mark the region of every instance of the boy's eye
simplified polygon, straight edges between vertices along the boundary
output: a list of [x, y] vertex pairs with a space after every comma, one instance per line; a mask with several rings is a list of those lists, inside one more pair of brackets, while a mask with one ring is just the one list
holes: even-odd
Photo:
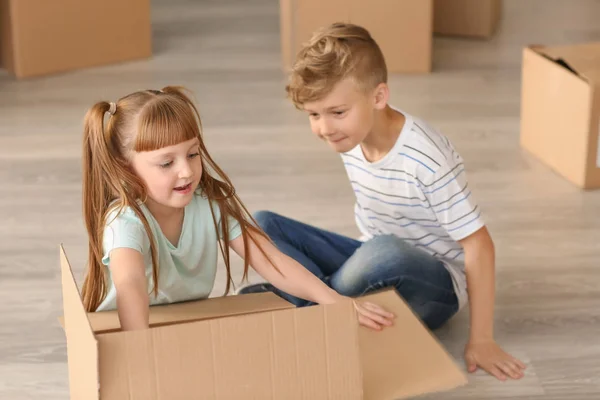
[[334, 114], [340, 116], [338, 115], [342, 115], [346, 112], [345, 110], [343, 111], [334, 111]]

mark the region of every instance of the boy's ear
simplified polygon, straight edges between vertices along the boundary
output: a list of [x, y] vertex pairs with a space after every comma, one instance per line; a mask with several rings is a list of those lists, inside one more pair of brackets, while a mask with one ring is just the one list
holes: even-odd
[[381, 83], [374, 89], [374, 104], [375, 108], [380, 110], [384, 109], [387, 105], [389, 98], [389, 86], [385, 83]]

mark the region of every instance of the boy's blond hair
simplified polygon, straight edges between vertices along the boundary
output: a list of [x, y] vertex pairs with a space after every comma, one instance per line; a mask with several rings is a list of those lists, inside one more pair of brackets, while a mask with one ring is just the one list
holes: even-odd
[[286, 88], [286, 92], [296, 107], [302, 110], [304, 103], [319, 100], [329, 94], [337, 83], [349, 77], [353, 79], [361, 90], [371, 90], [381, 83], [387, 83], [387, 69], [384, 56], [379, 46], [366, 29], [354, 24], [337, 22], [316, 31], [311, 38], [298, 53], [290, 75], [290, 80]]

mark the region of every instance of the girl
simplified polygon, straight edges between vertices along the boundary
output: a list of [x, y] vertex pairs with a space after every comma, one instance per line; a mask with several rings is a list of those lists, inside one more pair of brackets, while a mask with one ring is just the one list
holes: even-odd
[[[275, 286], [298, 297], [320, 304], [334, 303], [344, 299], [294, 260], [278, 251], [259, 228], [238, 197], [229, 179], [212, 159], [203, 143], [200, 116], [195, 106], [179, 87], [167, 87], [160, 91], [150, 90], [136, 92], [121, 99], [116, 103], [98, 102], [87, 112], [84, 123], [83, 158], [83, 210], [89, 241], [88, 269], [82, 292], [87, 312], [117, 309], [122, 328], [126, 330], [147, 328], [149, 323], [149, 306], [208, 297], [214, 284], [217, 262], [217, 242], [220, 247], [227, 271], [226, 295], [229, 291], [231, 281], [229, 248], [244, 258], [244, 280], [247, 275], [249, 265]], [[360, 324], [378, 330], [391, 324], [394, 315], [373, 304], [355, 302]]]

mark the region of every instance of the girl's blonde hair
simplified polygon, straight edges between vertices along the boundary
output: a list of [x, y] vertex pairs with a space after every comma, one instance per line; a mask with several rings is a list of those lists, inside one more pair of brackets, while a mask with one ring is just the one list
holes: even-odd
[[[244, 252], [248, 254], [248, 232], [252, 231], [266, 237], [237, 195], [231, 181], [210, 156], [202, 139], [202, 126], [198, 110], [182, 88], [169, 86], [159, 90], [148, 90], [136, 92], [121, 98], [116, 104], [103, 101], [97, 103], [87, 111], [84, 121], [83, 152], [83, 212], [89, 240], [88, 268], [82, 291], [83, 302], [87, 311], [95, 311], [107, 294], [106, 271], [102, 263], [103, 253], [103, 233], [108, 214], [113, 211], [121, 212], [125, 207], [130, 207], [140, 219], [150, 240], [152, 264], [153, 293], [158, 294], [158, 263], [156, 247], [149, 224], [137, 200], [148, 198], [146, 188], [130, 167], [129, 158], [130, 152], [150, 151], [198, 138], [200, 156], [204, 172], [199, 183], [199, 188], [204, 196], [218, 204], [221, 216], [220, 230], [213, 210], [211, 209], [215, 229], [223, 243], [219, 243], [227, 271], [226, 295], [229, 291], [232, 280], [230, 270], [228, 217], [232, 217], [239, 222], [244, 240]], [[244, 257], [243, 280], [248, 276], [248, 257]], [[104, 120], [107, 111], [111, 114], [105, 125]], [[208, 172], [213, 170], [215, 178]]]
[[370, 34], [364, 27], [354, 24], [337, 22], [321, 28], [313, 33], [310, 39], [297, 54], [286, 88], [287, 95], [298, 109], [302, 109], [304, 103], [320, 100], [329, 94], [337, 83], [349, 77], [353, 79], [360, 90], [368, 91], [373, 89], [381, 83], [387, 83], [387, 69], [384, 56], [379, 46]]

